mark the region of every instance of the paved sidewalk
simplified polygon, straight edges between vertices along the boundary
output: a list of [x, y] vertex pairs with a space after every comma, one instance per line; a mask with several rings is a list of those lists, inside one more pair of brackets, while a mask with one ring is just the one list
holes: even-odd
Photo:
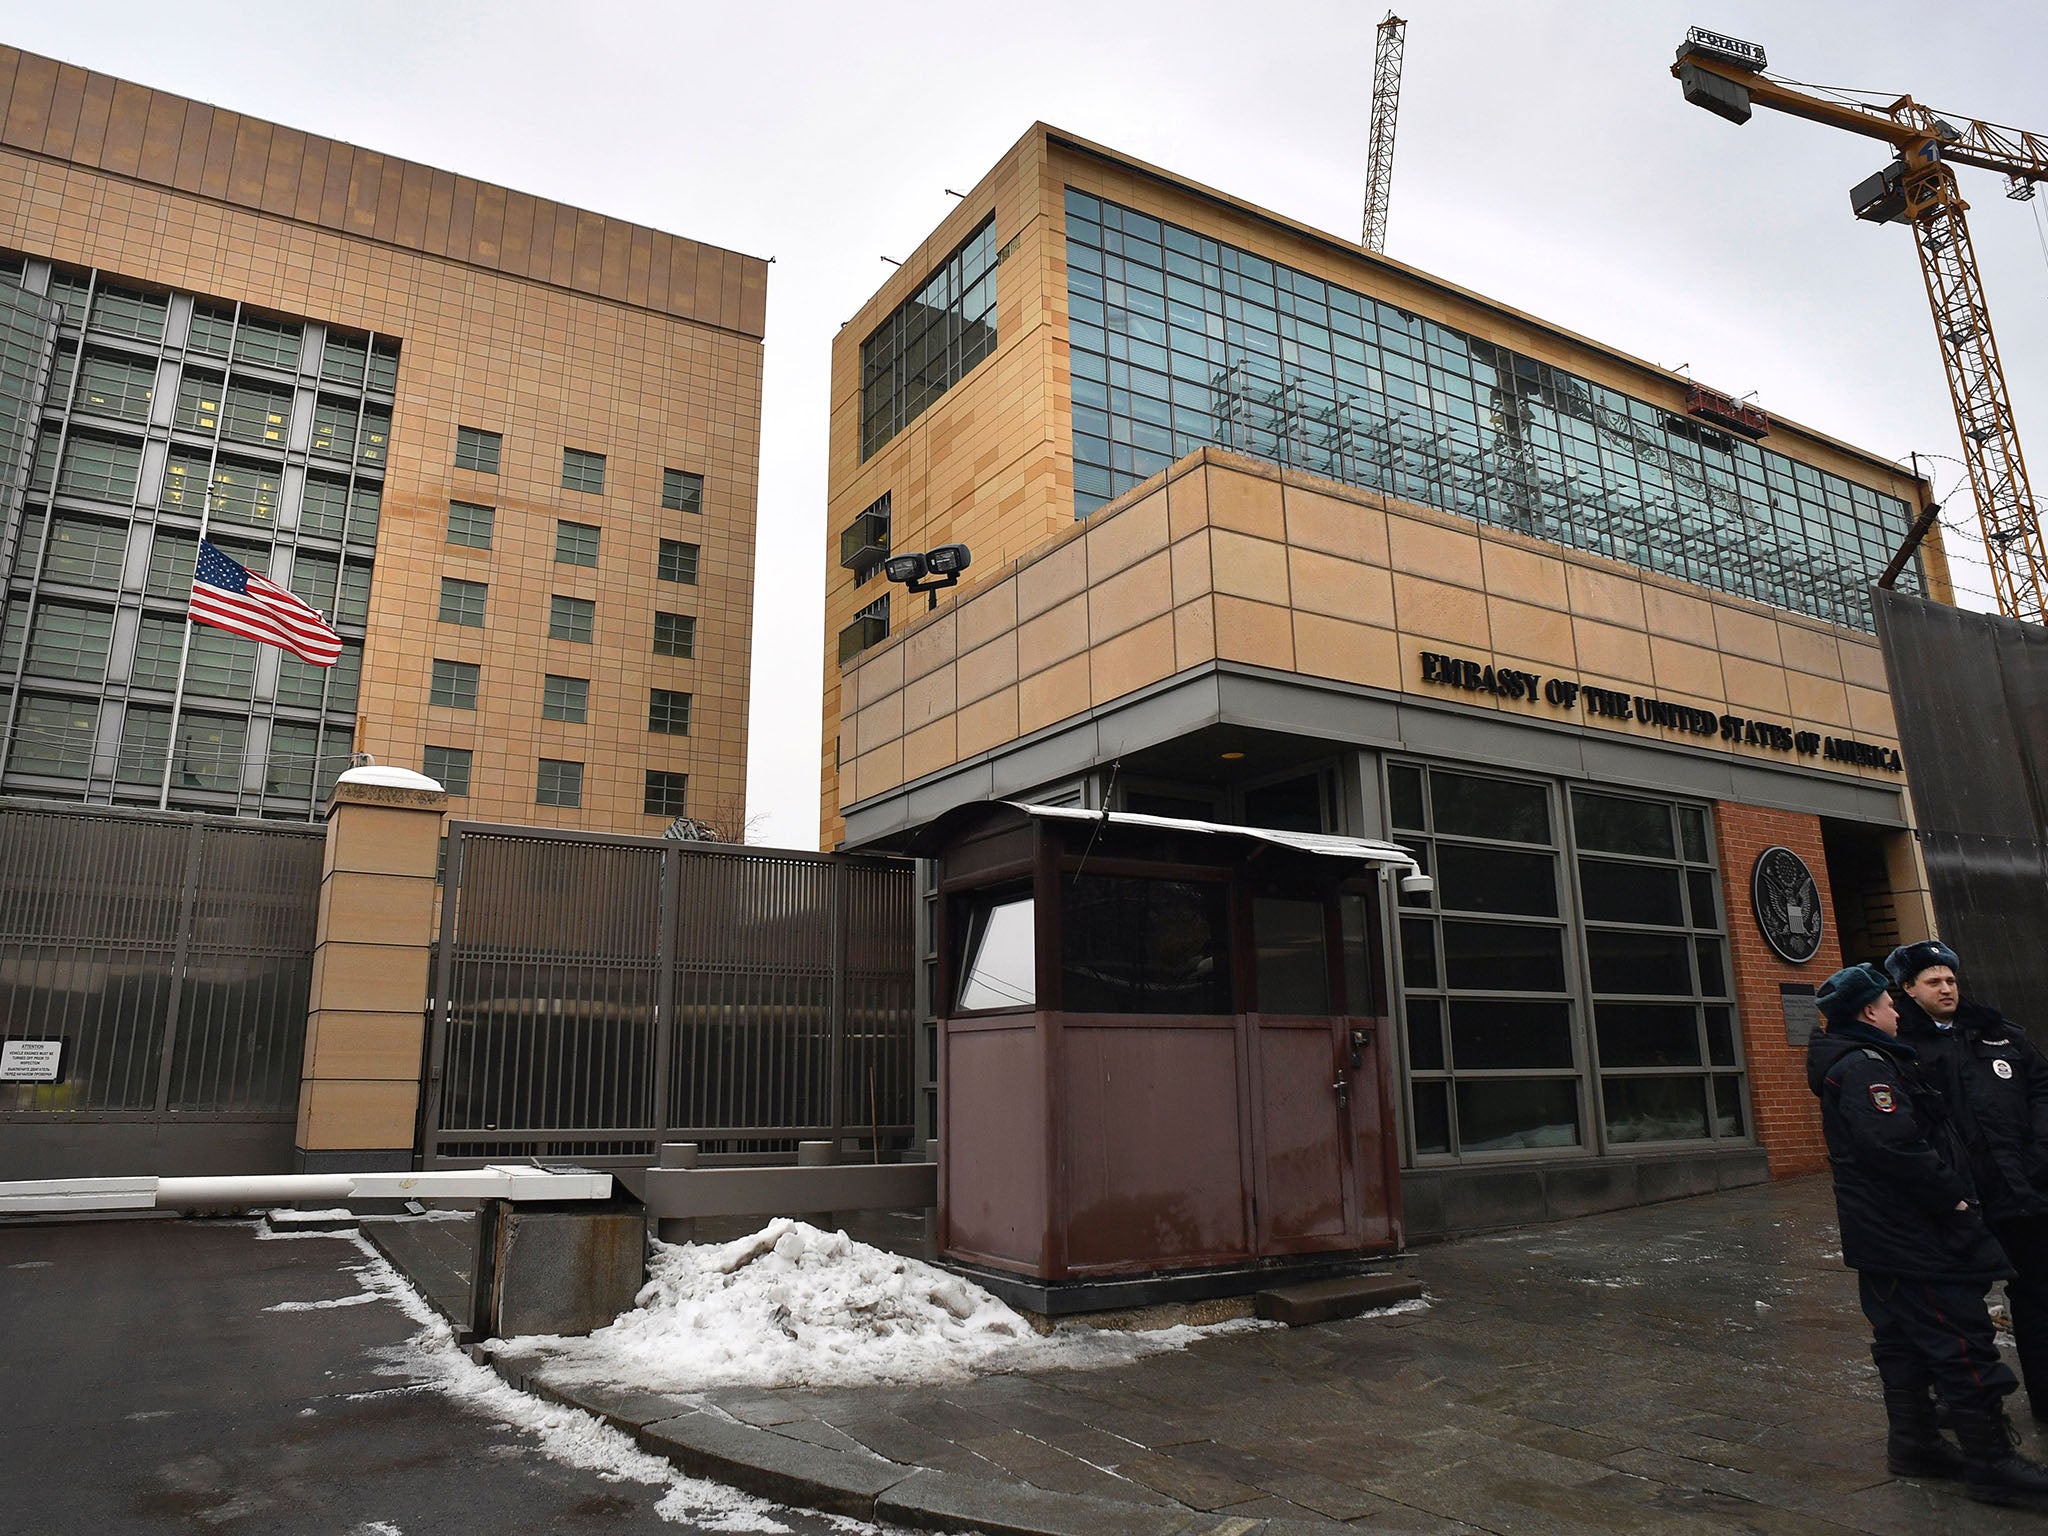
[[[1376, 1532], [1898, 1532], [2007, 1532], [2037, 1517], [1969, 1504], [1954, 1485], [1904, 1483], [1883, 1471], [1883, 1411], [1851, 1274], [1840, 1266], [1830, 1189], [1824, 1176], [1423, 1249], [1429, 1309], [1302, 1329], [1237, 1333], [1115, 1369], [988, 1377], [961, 1386], [779, 1391], [717, 1390], [691, 1400], [578, 1389], [571, 1392], [685, 1466], [785, 1497], [923, 1526], [1117, 1533], [1359, 1528]], [[553, 1396], [544, 1359], [503, 1360], [506, 1375]]]

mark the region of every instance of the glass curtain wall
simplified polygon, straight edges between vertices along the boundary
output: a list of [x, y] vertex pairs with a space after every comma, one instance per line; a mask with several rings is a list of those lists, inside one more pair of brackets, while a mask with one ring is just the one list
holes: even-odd
[[1743, 1140], [1748, 1122], [1719, 880], [1704, 806], [1584, 789], [1423, 764], [1393, 763], [1386, 770], [1391, 833], [1436, 879], [1433, 893], [1402, 895], [1396, 921], [1412, 1152], [1420, 1160]]
[[[350, 757], [396, 377], [398, 342], [290, 317], [260, 314], [232, 301], [147, 287], [106, 274], [0, 253], [0, 280], [24, 298], [44, 294], [63, 311], [49, 386], [42, 396], [26, 500], [0, 545], [0, 791], [154, 805], [169, 761], [172, 806], [310, 821]], [[209, 540], [237, 562], [291, 590], [329, 618], [346, 642], [337, 665], [323, 669], [212, 627], [194, 627], [180, 700], [176, 690], [202, 512]]]
[[[1905, 534], [1910, 518], [1905, 502], [1487, 341], [1110, 202], [1067, 189], [1066, 218], [1077, 516], [1083, 516], [1200, 446], [1218, 446], [1477, 519], [1831, 622], [1871, 629], [1868, 590]], [[1908, 569], [1900, 588], [1918, 591], [1918, 571]]]

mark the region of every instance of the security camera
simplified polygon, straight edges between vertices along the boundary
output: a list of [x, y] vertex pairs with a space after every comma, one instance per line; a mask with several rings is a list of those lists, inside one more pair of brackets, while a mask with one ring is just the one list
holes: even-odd
[[1428, 895], [1433, 893], [1435, 888], [1432, 876], [1418, 872], [1414, 872], [1401, 877], [1399, 881], [1399, 888], [1402, 893], [1408, 895]]

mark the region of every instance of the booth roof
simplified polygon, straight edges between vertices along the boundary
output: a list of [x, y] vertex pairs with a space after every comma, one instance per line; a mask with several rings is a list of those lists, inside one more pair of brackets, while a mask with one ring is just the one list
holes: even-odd
[[1325, 833], [1312, 833], [1166, 817], [1130, 812], [1103, 812], [1072, 806], [1057, 806], [1007, 801], [999, 803], [1033, 817], [1128, 826], [1186, 833], [1211, 834], [1260, 841], [1319, 856], [1362, 861], [1377, 867], [1393, 867], [1412, 875], [1422, 871], [1409, 850], [1389, 842]]

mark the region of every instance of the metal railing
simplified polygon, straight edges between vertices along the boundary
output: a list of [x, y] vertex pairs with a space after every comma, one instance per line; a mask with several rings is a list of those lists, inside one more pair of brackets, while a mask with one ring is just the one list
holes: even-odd
[[662, 1141], [695, 1141], [709, 1162], [790, 1160], [799, 1140], [852, 1138], [886, 1152], [912, 1137], [913, 866], [905, 861], [458, 822], [450, 825], [422, 1134], [425, 1165], [544, 1156], [647, 1166]]

